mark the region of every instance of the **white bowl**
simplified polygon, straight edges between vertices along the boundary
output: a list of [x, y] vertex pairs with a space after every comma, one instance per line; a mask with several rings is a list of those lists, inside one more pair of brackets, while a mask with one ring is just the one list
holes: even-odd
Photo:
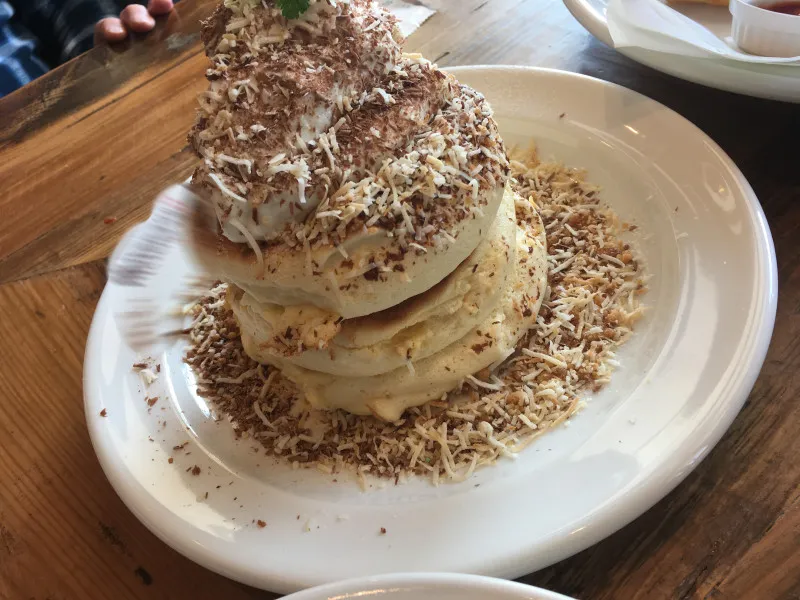
[[436, 573], [412, 573], [376, 576], [349, 580], [309, 589], [287, 597], [283, 600], [354, 600], [365, 596], [379, 600], [572, 600], [567, 597], [556, 593], [523, 584], [491, 578], [471, 575]]
[[[782, 57], [791, 57], [800, 56], [800, 16], [779, 13], [768, 10], [764, 7], [776, 4], [776, 0], [732, 0], [730, 4], [730, 11], [733, 17], [732, 28], [732, 36], [738, 46], [743, 50], [752, 54], [763, 56]], [[800, 7], [800, 0], [795, 1]]]

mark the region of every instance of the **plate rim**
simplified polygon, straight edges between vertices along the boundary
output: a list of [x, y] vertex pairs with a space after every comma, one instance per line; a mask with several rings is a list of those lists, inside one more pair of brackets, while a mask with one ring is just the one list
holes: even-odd
[[[599, 0], [603, 5], [603, 11], [596, 11], [590, 0], [563, 0], [564, 5], [579, 24], [594, 37], [617, 52], [638, 63], [668, 75], [703, 86], [752, 97], [789, 103], [800, 103], [800, 93], [776, 92], [758, 85], [740, 85], [736, 82], [725, 83], [720, 81], [710, 82], [699, 75], [695, 75], [688, 69], [677, 68], [672, 65], [690, 65], [696, 61], [700, 64], [713, 64], [737, 71], [737, 76], [755, 72], [766, 76], [757, 65], [750, 64], [746, 67], [739, 67], [735, 61], [725, 62], [721, 59], [707, 59], [668, 55], [664, 53], [643, 51], [643, 56], [628, 48], [615, 48], [607, 23], [605, 12], [608, 0]], [[674, 63], [648, 59], [648, 56], [657, 57], [662, 55], [674, 57]]]
[[614, 50], [614, 45], [607, 24], [604, 12], [599, 13], [585, 0], [563, 0], [564, 4], [570, 13], [578, 22], [585, 29], [596, 38]]
[[[659, 463], [648, 476], [649, 485], [635, 486], [620, 498], [620, 502], [600, 518], [590, 512], [575, 524], [579, 531], [550, 535], [550, 541], [555, 548], [544, 564], [539, 556], [542, 550], [533, 545], [515, 549], [513, 562], [505, 556], [488, 566], [471, 572], [510, 579], [530, 573], [533, 563], [539, 569], [572, 555], [600, 541], [640, 516], [675, 488], [702, 460], [719, 441], [739, 412], [750, 393], [763, 364], [772, 334], [777, 307], [777, 267], [774, 244], [765, 215], [750, 184], [730, 157], [705, 133], [683, 116], [640, 93], [620, 85], [589, 76], [555, 69], [508, 65], [472, 65], [445, 69], [455, 72], [531, 73], [533, 77], [545, 76], [584, 80], [589, 84], [617, 89], [624, 94], [631, 94], [656, 104], [694, 129], [701, 138], [720, 157], [720, 164], [728, 170], [742, 193], [753, 225], [757, 246], [764, 250], [759, 272], [765, 279], [765, 300], [754, 340], [748, 349], [747, 373], [732, 396], [737, 398], [725, 404], [726, 412], [699, 438], [680, 447], [675, 454], [687, 457], [675, 469], [666, 460]], [[113, 468], [110, 449], [103, 446], [101, 437], [102, 419], [96, 419], [96, 410], [104, 405], [101, 399], [91, 397], [91, 355], [101, 337], [101, 321], [93, 319], [86, 345], [84, 364], [84, 408], [92, 444], [105, 475], [122, 501], [144, 525], [165, 543], [200, 565], [225, 576], [261, 588], [284, 592], [293, 591], [305, 584], [275, 572], [257, 572], [174, 535], [169, 526], [139, 507], [136, 496], [140, 493]], [[95, 312], [104, 312], [111, 297], [105, 288]]]

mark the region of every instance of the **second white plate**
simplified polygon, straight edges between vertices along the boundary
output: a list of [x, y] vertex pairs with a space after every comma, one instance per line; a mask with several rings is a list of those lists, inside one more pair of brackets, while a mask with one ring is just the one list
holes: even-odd
[[[635, 222], [652, 279], [645, 300], [650, 312], [619, 356], [622, 365], [609, 386], [566, 426], [545, 435], [517, 458], [482, 470], [468, 482], [432, 487], [426, 480], [364, 492], [342, 478], [273, 464], [246, 441], [236, 441], [228, 424], [211, 420], [208, 405], [194, 394], [194, 377], [182, 361], [184, 346], [176, 343], [154, 358], [161, 367], [158, 380], [147, 388], [131, 367], [138, 357], [123, 341], [114, 315], [131, 299], [131, 290], [108, 284], [98, 306], [87, 346], [85, 365], [86, 416], [96, 452], [111, 483], [128, 506], [160, 538], [201, 565], [252, 585], [283, 593], [350, 577], [396, 572], [447, 571], [513, 578], [549, 565], [596, 542], [637, 517], [677, 485], [718, 441], [741, 407], [759, 371], [771, 335], [776, 305], [776, 266], [771, 238], [758, 202], [744, 177], [715, 143], [682, 117], [649, 99], [613, 84], [570, 73], [511, 67], [458, 68], [458, 78], [486, 94], [494, 108], [507, 144], [537, 142], [543, 155], [588, 169], [589, 179], [603, 187], [602, 196], [624, 220]], [[184, 250], [176, 247], [164, 260], [157, 282], [167, 290], [193, 271]], [[148, 396], [161, 398], [152, 408], [144, 400]]]
[[[693, 58], [634, 48], [620, 48], [619, 52], [640, 63], [673, 76], [714, 88], [757, 97], [796, 103], [800, 103], [800, 77], [796, 68], [788, 69], [782, 66], [739, 63], [731, 60]], [[613, 48], [613, 44], [606, 20], [606, 10], [609, 0], [564, 0], [564, 4], [585, 29], [601, 41]], [[682, 12], [717, 34], [729, 35], [731, 18], [726, 8], [711, 6], [699, 6], [692, 5], [681, 8]]]
[[345, 581], [314, 588], [289, 596], [284, 600], [351, 600], [366, 597], [377, 600], [572, 600], [565, 596], [527, 585], [490, 578], [470, 575], [434, 573], [432, 574], [399, 574], [378, 576]]

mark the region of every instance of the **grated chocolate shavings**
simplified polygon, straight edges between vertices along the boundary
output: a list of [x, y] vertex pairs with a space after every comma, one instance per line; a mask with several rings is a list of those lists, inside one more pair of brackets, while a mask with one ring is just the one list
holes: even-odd
[[[484, 213], [486, 191], [503, 187], [510, 170], [488, 101], [417, 54], [404, 54], [394, 17], [372, 0], [310, 0], [309, 10], [298, 19], [287, 21], [275, 5], [244, 0], [230, 0], [204, 23], [202, 38], [212, 66], [208, 70], [209, 88], [198, 96], [199, 111], [188, 141], [202, 161], [192, 179], [215, 202], [222, 227], [260, 255], [279, 245], [305, 250], [334, 246], [369, 227], [383, 229], [391, 236], [392, 250], [424, 252], [453, 242], [457, 223]], [[367, 277], [378, 276], [369, 264], [358, 266]]]
[[535, 325], [520, 342], [515, 353], [498, 366], [467, 377], [461, 386], [436, 402], [408, 410], [398, 422], [390, 423], [341, 411], [323, 412], [312, 409], [300, 396], [296, 387], [276, 370], [255, 362], [244, 353], [236, 320], [223, 301], [228, 287], [220, 282], [192, 307], [193, 324], [186, 361], [196, 371], [198, 392], [229, 418], [237, 436], [256, 439], [270, 455], [296, 467], [314, 468], [326, 474], [354, 471], [363, 489], [369, 476], [405, 481], [413, 475], [429, 477], [433, 483], [465, 480], [479, 467], [516, 454], [548, 430], [565, 421], [582, 407], [582, 397], [605, 386], [618, 364], [615, 352], [632, 334], [633, 325], [642, 314], [639, 298], [647, 289], [642, 267], [634, 248], [619, 238], [624, 229], [614, 214], [600, 202], [598, 188], [586, 182], [581, 171], [539, 161], [535, 151], [512, 154], [510, 168], [516, 188], [523, 200], [517, 204], [517, 220], [537, 210], [545, 227], [548, 244], [548, 287]]

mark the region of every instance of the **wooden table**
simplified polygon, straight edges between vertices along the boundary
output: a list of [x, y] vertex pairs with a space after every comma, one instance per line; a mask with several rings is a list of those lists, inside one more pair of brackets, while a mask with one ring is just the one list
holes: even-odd
[[[198, 21], [211, 11], [211, 0], [182, 0], [176, 13], [152, 35], [122, 53], [98, 48], [0, 102], [0, 390], [0, 597], [12, 599], [165, 598], [270, 598], [274, 595], [242, 586], [197, 566], [159, 541], [125, 508], [104, 477], [90, 445], [82, 405], [82, 357], [92, 313], [104, 285], [104, 259], [124, 230], [144, 218], [157, 191], [189, 175], [194, 159], [185, 142], [206, 63], [199, 44]], [[559, 0], [425, 0], [439, 12], [411, 37], [408, 45], [444, 65], [495, 63], [537, 65], [581, 72], [633, 88], [677, 110], [714, 138], [743, 170], [765, 207], [777, 249], [781, 293], [775, 332], [766, 363], [747, 404], [723, 440], [683, 484], [642, 517], [604, 541], [574, 557], [527, 577], [523, 581], [582, 598], [800, 598], [800, 415], [797, 404], [800, 381], [800, 162], [800, 107], [737, 96], [677, 80], [634, 63], [593, 39], [573, 20]]]

